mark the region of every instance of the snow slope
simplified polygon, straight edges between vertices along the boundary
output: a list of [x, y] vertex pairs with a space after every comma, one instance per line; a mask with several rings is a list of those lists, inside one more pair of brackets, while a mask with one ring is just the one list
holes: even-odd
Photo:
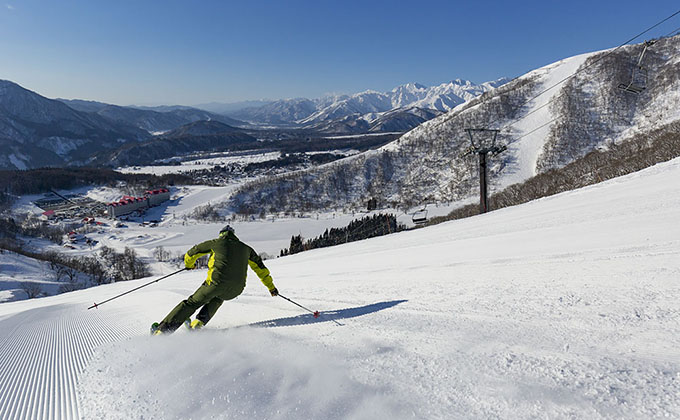
[[561, 87], [560, 82], [574, 74], [579, 68], [594, 53], [588, 53], [565, 59], [533, 71], [522, 77], [527, 78], [538, 77], [541, 86], [536, 90], [543, 93], [526, 105], [530, 110], [526, 117], [514, 124], [515, 136], [520, 139], [509, 146], [510, 152], [517, 158], [508, 164], [505, 177], [503, 177], [499, 186], [501, 188], [523, 181], [537, 175], [537, 164], [539, 157], [542, 152], [550, 130], [549, 124], [537, 129], [554, 118], [547, 105], [554, 100], [555, 96], [561, 94]]
[[460, 221], [267, 261], [280, 292], [323, 314], [318, 320], [282, 299], [269, 297], [263, 286], [251, 276], [243, 296], [223, 305], [205, 331], [194, 334], [184, 331], [162, 337], [147, 337], [148, 324], [161, 318], [200, 284], [206, 272], [185, 272], [89, 311], [86, 307], [151, 280], [147, 279], [107, 285], [48, 298], [0, 304], [0, 419], [47, 418], [82, 418], [377, 419], [512, 419], [549, 418], [628, 419], [680, 417], [680, 229], [680, 158], [604, 183]]
[[24, 299], [28, 298], [27, 294], [22, 287], [22, 283], [37, 283], [44, 292], [48, 294], [55, 294], [58, 290], [61, 283], [53, 279], [47, 264], [6, 250], [0, 253], [0, 302], [10, 301]]

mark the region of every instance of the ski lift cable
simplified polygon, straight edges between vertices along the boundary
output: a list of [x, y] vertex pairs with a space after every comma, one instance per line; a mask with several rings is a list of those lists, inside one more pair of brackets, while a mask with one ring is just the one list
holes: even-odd
[[[557, 99], [561, 97], [565, 93], [562, 93], [555, 96], [548, 102], [534, 109], [525, 115], [508, 124], [501, 128], [501, 131], [513, 125], [517, 122], [535, 113], [545, 107], [553, 103]], [[556, 117], [548, 122], [543, 124], [535, 129], [515, 139], [518, 140], [523, 138], [546, 126], [559, 119], [559, 117]], [[663, 38], [669, 37], [676, 32], [680, 32], [680, 27], [670, 32], [663, 36]], [[596, 61], [592, 63], [588, 66], [586, 68], [600, 61], [605, 58], [616, 50], [612, 50], [610, 53], [604, 56]], [[586, 69], [585, 68], [578, 71], [572, 75], [562, 81], [558, 82], [557, 84], [561, 83], [565, 80], [572, 77]], [[539, 93], [534, 99], [540, 95]], [[526, 105], [525, 103], [520, 106]], [[617, 49], [621, 47], [620, 45]]]
[[666, 35], [663, 37], [668, 37], [678, 35], [680, 35], [680, 27], [677, 28], [670, 32]]
[[[532, 111], [511, 123], [504, 126], [501, 130], [511, 127], [516, 123], [521, 120], [539, 111], [549, 105], [553, 103], [558, 98], [562, 97], [563, 93], [558, 94], [560, 95], [555, 96], [549, 101], [542, 105], [532, 110]], [[560, 118], [553, 118], [553, 119], [537, 128], [516, 138], [515, 140], [519, 140], [537, 131], [546, 126], [559, 119]], [[661, 38], [667, 38], [677, 31], [680, 35], [680, 28], [676, 28], [666, 34]], [[603, 59], [607, 56], [597, 60], [594, 64]], [[579, 71], [570, 77], [574, 76], [581, 71]]]
[[[579, 69], [571, 75], [564, 78], [543, 90], [537, 94], [517, 106], [517, 108], [521, 108], [542, 95], [568, 80], [583, 72], [611, 55], [621, 48], [626, 45], [669, 20], [680, 14], [680, 9], [674, 13], [641, 32], [608, 52], [608, 53], [589, 64]], [[502, 127], [501, 130], [513, 125], [531, 114], [527, 114]], [[500, 119], [498, 118], [486, 124], [485, 129], [492, 125]]]
[[557, 117], [556, 117], [534, 129], [529, 132], [526, 133], [521, 136], [516, 138], [516, 140], [519, 140], [534, 133], [535, 132], [551, 124], [561, 118]]
[[[537, 107], [512, 123], [508, 124], [500, 129], [501, 131], [506, 129], [510, 127], [514, 124], [522, 119], [526, 118], [531, 115], [548, 106], [552, 104], [554, 100], [562, 96], [562, 94], [559, 94], [551, 99], [551, 100], [542, 105], [538, 107]], [[524, 136], [518, 138], [518, 139], [523, 137], [526, 135], [522, 135]]]
[[[573, 74], [562, 79], [517, 106], [519, 109], [549, 91], [588, 69], [613, 54], [618, 50], [671, 19], [680, 14], [680, 10], [678, 10], [667, 17], [627, 40], [601, 57], [586, 66], [580, 68]], [[559, 94], [543, 105], [533, 110], [527, 114], [501, 127], [499, 130], [504, 130], [510, 127], [541, 109], [551, 104], [556, 99], [563, 95]], [[556, 121], [560, 117], [556, 117], [525, 134], [517, 138], [518, 140], [527, 136]], [[460, 112], [462, 113], [475, 108], [485, 102], [480, 102]], [[488, 128], [501, 119], [498, 118], [486, 124], [484, 128]], [[680, 27], [668, 33], [665, 37], [669, 36], [680, 29]], [[523, 76], [518, 76], [511, 80], [508, 84], [518, 79]], [[419, 174], [425, 170], [422, 165]]]

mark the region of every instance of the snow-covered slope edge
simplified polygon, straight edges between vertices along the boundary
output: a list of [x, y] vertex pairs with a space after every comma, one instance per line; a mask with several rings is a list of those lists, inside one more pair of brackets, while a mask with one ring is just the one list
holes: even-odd
[[223, 418], [250, 419], [343, 418], [499, 418], [510, 419], [547, 418], [672, 418], [680, 416], [680, 302], [680, 226], [677, 221], [680, 204], [680, 158], [621, 178], [476, 217], [270, 261], [269, 266], [281, 292], [323, 313], [317, 320], [281, 299], [272, 299], [253, 277], [242, 296], [222, 306], [207, 330], [194, 336], [182, 330], [169, 337], [146, 337], [148, 322], [158, 319], [200, 284], [206, 272], [184, 273], [87, 312], [86, 306], [149, 281], [118, 283], [49, 298], [0, 305], [0, 418]]
[[[497, 140], [508, 146], [508, 151], [490, 161], [490, 180], [492, 189], [498, 189], [527, 179], [535, 174], [566, 165], [593, 150], [607, 148], [680, 119], [680, 74], [677, 70], [677, 59], [680, 48], [680, 36], [658, 40], [644, 63], [650, 75], [647, 89], [639, 95], [633, 95], [617, 88], [619, 84], [630, 79], [641, 45], [633, 45], [614, 51], [605, 51], [572, 57], [531, 72], [421, 125], [379, 151], [371, 151], [307, 172], [252, 185], [242, 190], [230, 204], [237, 210], [261, 202], [272, 211], [291, 210], [303, 202], [311, 209], [360, 207], [370, 198], [376, 198], [382, 207], [422, 205], [428, 203], [457, 201], [478, 194], [478, 171], [475, 156], [461, 158], [461, 154], [470, 144], [465, 128], [486, 128], [503, 129]], [[537, 97], [541, 92], [570, 76], [574, 76]]]

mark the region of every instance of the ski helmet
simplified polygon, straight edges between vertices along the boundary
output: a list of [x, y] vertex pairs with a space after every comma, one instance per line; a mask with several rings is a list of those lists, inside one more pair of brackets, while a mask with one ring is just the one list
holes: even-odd
[[225, 225], [220, 232], [220, 235], [223, 235], [228, 233], [229, 232], [235, 233], [233, 232], [235, 232], [234, 228], [229, 225]]

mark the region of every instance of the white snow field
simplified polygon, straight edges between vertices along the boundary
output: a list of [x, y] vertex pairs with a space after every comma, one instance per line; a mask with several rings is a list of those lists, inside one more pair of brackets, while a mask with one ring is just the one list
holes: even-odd
[[169, 336], [149, 337], [149, 323], [160, 319], [204, 281], [205, 271], [184, 272], [91, 310], [86, 307], [150, 281], [155, 278], [106, 285], [51, 297], [0, 304], [0, 418], [5, 419], [404, 419], [680, 419], [680, 158], [652, 168], [593, 186], [459, 221], [267, 261], [280, 293], [321, 314], [318, 319], [281, 298], [272, 298], [253, 274], [240, 298], [225, 303], [205, 329], [195, 334], [182, 329]]
[[31, 258], [5, 251], [0, 253], [0, 302], [16, 300], [28, 298], [27, 294], [22, 288], [22, 283], [37, 283], [42, 290], [50, 294], [56, 294], [59, 288], [62, 283], [53, 278], [47, 264]]

